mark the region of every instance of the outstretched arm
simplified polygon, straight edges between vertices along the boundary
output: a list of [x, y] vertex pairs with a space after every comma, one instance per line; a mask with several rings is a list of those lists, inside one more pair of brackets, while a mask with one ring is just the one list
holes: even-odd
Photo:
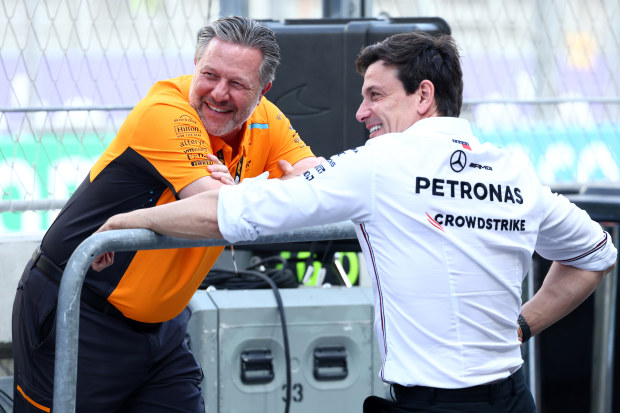
[[150, 208], [140, 209], [125, 213], [116, 215], [107, 220], [97, 232], [120, 229], [141, 228], [149, 229], [160, 234], [182, 238], [196, 239], [207, 238], [222, 238], [217, 221], [217, 203], [219, 190], [211, 190], [174, 202]]
[[[530, 300], [523, 305], [521, 313], [530, 327], [532, 337], [536, 335], [568, 314], [583, 302], [597, 288], [604, 276], [613, 269], [615, 265], [603, 271], [588, 271], [561, 264], [557, 262], [553, 262], [549, 271], [546, 276], [540, 289]], [[523, 336], [519, 327], [519, 337]]]
[[[141, 228], [149, 229], [160, 234], [182, 238], [197, 239], [205, 238], [212, 239], [222, 239], [217, 220], [217, 203], [219, 190], [211, 190], [174, 202], [150, 208], [140, 209], [125, 213], [111, 216], [95, 233], [111, 230]], [[109, 266], [113, 263], [114, 255], [111, 251], [98, 256], [90, 266], [96, 271], [100, 271]]]

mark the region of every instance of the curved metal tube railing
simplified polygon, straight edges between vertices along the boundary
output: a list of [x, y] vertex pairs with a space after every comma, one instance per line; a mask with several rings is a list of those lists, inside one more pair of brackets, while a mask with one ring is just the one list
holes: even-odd
[[[207, 246], [217, 246], [230, 245], [224, 240], [189, 240], [163, 236], [146, 229], [134, 229], [130, 230], [117, 230], [96, 234], [83, 241], [72, 254], [66, 266], [58, 292], [55, 367], [54, 375], [53, 410], [56, 413], [74, 413], [76, 406], [77, 360], [79, 320], [79, 306], [82, 287], [86, 272], [96, 256], [106, 251], [124, 251]], [[356, 239], [354, 226], [350, 221], [336, 224], [307, 228], [259, 238], [251, 242], [241, 242], [234, 245], [258, 244]]]
[[[117, 230], [96, 234], [83, 241], [73, 253], [65, 269], [59, 290], [57, 312], [57, 327], [53, 404], [53, 411], [57, 413], [74, 413], [76, 405], [77, 359], [79, 319], [79, 306], [82, 286], [86, 272], [95, 257], [104, 252], [111, 251], [119, 251], [230, 245], [224, 240], [205, 239], [201, 240], [188, 240], [164, 236], [145, 229]], [[611, 413], [612, 377], [616, 298], [618, 271], [617, 266], [613, 273], [608, 275], [597, 291], [597, 299], [595, 305], [595, 314], [597, 318], [593, 340], [592, 393], [591, 413]], [[240, 245], [318, 241], [356, 239], [354, 225], [348, 221], [336, 224], [307, 228], [259, 238], [252, 242], [243, 242], [234, 245]], [[573, 202], [587, 211], [594, 220], [603, 223], [620, 223], [620, 196], [615, 194], [582, 194], [566, 195]], [[612, 232], [615, 242], [618, 246], [618, 229], [616, 225]]]

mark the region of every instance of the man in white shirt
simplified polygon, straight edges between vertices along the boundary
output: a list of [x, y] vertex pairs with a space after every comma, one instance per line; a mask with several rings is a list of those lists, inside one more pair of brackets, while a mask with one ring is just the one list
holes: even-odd
[[[373, 283], [376, 310], [375, 329], [382, 357], [381, 379], [393, 386], [395, 401], [371, 396], [364, 403], [364, 412], [462, 411], [491, 412], [535, 412], [536, 406], [522, 374], [520, 344], [569, 313], [594, 291], [604, 276], [616, 264], [617, 252], [608, 234], [582, 210], [540, 184], [533, 170], [508, 152], [478, 141], [466, 120], [459, 119], [463, 87], [459, 53], [452, 37], [412, 33], [395, 35], [362, 51], [355, 64], [364, 78], [363, 101], [355, 117], [371, 132], [367, 145], [336, 155], [299, 177], [283, 181], [258, 179], [235, 186], [228, 186], [164, 206], [140, 210], [111, 218], [101, 229], [147, 228], [166, 235], [194, 238], [224, 238], [232, 243], [299, 227], [353, 220]], [[554, 262], [539, 292], [521, 307], [521, 286], [535, 251]], [[95, 268], [107, 265], [110, 253], [93, 262]]]

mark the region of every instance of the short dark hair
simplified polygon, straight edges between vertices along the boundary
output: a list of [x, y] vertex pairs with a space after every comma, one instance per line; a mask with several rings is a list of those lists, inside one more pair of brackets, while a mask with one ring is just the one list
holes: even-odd
[[275, 79], [275, 75], [276, 69], [280, 62], [280, 49], [276, 39], [276, 35], [271, 29], [260, 23], [249, 18], [238, 16], [231, 16], [218, 19], [211, 24], [200, 29], [197, 35], [197, 43], [195, 53], [195, 58], [197, 62], [204, 52], [210, 40], [215, 37], [223, 41], [229, 42], [244, 46], [258, 49], [262, 52], [263, 58], [259, 73], [259, 77], [262, 87]]
[[396, 66], [399, 79], [402, 83], [407, 94], [412, 94], [417, 90], [422, 80], [430, 80], [435, 88], [435, 96], [438, 112], [444, 116], [459, 117], [462, 105], [463, 83], [459, 51], [452, 37], [446, 34], [431, 35], [425, 32], [411, 32], [393, 35], [382, 41], [368, 46], [363, 49], [356, 60], [356, 67], [358, 72], [363, 75], [371, 64], [380, 61], [389, 66]]

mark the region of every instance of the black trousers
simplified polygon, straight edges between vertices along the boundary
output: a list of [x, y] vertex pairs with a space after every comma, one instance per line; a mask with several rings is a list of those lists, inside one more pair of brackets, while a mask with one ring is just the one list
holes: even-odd
[[[154, 325], [147, 325], [99, 311], [82, 300], [80, 307], [76, 411], [88, 413], [130, 412], [134, 413], [205, 412], [199, 385], [202, 379], [202, 370], [188, 348], [185, 336], [190, 313], [187, 308], [178, 316], [172, 320]], [[41, 413], [52, 408], [56, 326], [55, 318], [58, 286], [37, 268], [31, 259], [18, 285], [13, 311], [14, 389], [14, 413]]]
[[461, 389], [439, 389], [421, 386], [411, 387], [405, 387], [398, 385], [391, 385], [395, 395], [395, 401], [388, 400], [375, 396], [370, 396], [364, 401], [363, 413], [411, 413], [415, 412], [444, 413], [536, 413], [535, 403], [531, 393], [525, 382], [524, 374], [521, 369], [511, 376], [504, 380], [497, 383]]

